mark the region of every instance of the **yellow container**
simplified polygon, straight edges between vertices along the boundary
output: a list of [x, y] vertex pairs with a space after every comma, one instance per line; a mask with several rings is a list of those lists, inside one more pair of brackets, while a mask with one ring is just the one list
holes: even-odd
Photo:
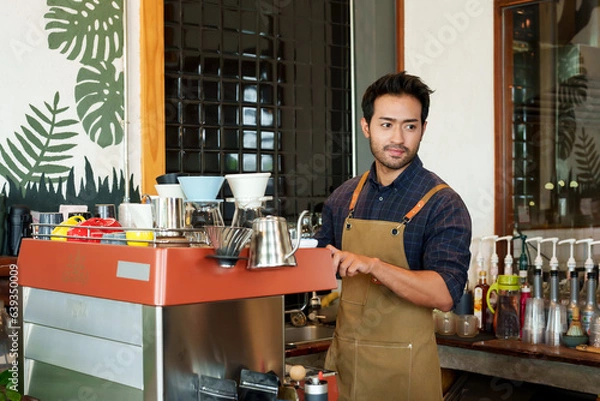
[[82, 222], [86, 220], [83, 216], [77, 215], [69, 217], [69, 219], [54, 228], [51, 234], [50, 240], [61, 241], [67, 241], [66, 237], [68, 230]]
[[140, 246], [144, 247], [149, 246], [154, 239], [154, 233], [151, 231], [126, 231], [127, 245], [134, 246]]

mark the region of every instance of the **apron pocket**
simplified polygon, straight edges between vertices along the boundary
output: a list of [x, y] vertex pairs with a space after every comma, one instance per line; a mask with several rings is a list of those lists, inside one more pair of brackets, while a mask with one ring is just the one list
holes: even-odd
[[340, 400], [410, 400], [413, 350], [412, 343], [370, 342], [366, 341], [348, 340], [337, 338], [337, 348], [335, 354], [336, 359], [335, 364], [338, 374], [338, 386], [340, 393]]
[[344, 277], [342, 281], [341, 300], [348, 303], [358, 305], [365, 305], [366, 303], [368, 293], [370, 286], [370, 275], [359, 274], [353, 277]]

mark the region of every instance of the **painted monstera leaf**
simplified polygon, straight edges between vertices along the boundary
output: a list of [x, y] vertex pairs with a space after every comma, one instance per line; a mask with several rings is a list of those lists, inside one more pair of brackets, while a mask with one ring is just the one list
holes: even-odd
[[582, 145], [575, 150], [575, 155], [578, 166], [580, 170], [579, 179], [583, 184], [589, 185], [600, 189], [600, 155], [597, 150], [593, 135], [587, 135], [585, 128], [582, 128], [580, 136], [580, 140]]
[[27, 126], [21, 126], [22, 133], [15, 132], [16, 141], [7, 140], [7, 147], [0, 147], [0, 174], [10, 179], [24, 189], [29, 184], [33, 185], [38, 184], [43, 176], [52, 183], [63, 181], [67, 178], [71, 167], [63, 162], [73, 157], [68, 152], [77, 145], [67, 140], [78, 135], [76, 132], [70, 131], [66, 128], [76, 124], [77, 120], [67, 119], [62, 119], [60, 115], [67, 111], [69, 107], [59, 107], [60, 97], [58, 91], [54, 97], [52, 105], [44, 101], [45, 109], [40, 109], [30, 104], [33, 114], [26, 114]]
[[558, 96], [558, 110], [557, 151], [557, 155], [560, 159], [565, 160], [570, 156], [573, 150], [576, 139], [577, 125], [575, 107], [585, 102], [587, 98], [588, 86], [588, 77], [584, 74], [579, 74], [571, 77], [566, 80], [559, 85]]
[[82, 64], [90, 64], [94, 60], [113, 60], [122, 56], [123, 48], [123, 23], [122, 19], [123, 13], [123, 0], [47, 0], [47, 4], [50, 8], [49, 12], [45, 14], [45, 18], [49, 20], [45, 28], [49, 31], [48, 42], [50, 49], [58, 49], [62, 54], [66, 54], [69, 60], [74, 60], [80, 56]]
[[106, 62], [98, 62], [91, 65], [82, 67], [79, 71], [75, 91], [75, 96], [77, 104], [77, 112], [83, 126], [90, 139], [103, 148], [121, 143], [124, 135], [121, 123], [124, 117], [123, 74], [117, 72], [113, 65]]

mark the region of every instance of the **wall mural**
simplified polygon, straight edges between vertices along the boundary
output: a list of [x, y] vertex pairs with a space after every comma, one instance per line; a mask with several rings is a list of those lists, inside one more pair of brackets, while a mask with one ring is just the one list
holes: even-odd
[[[98, 0], [47, 0], [45, 7], [39, 0], [26, 0], [25, 11], [36, 11], [41, 18], [33, 21], [15, 21], [15, 14], [10, 12], [0, 19], [0, 24], [28, 24], [29, 32], [19, 38], [8, 39], [2, 52], [10, 51], [16, 60], [10, 75], [25, 73], [36, 54], [43, 54], [49, 65], [39, 65], [39, 74], [47, 74], [46, 80], [36, 85], [36, 76], [21, 80], [26, 84], [31, 83], [31, 88], [13, 88], [26, 103], [24, 114], [11, 113], [8, 108], [18, 108], [16, 104], [6, 104], [2, 107], [6, 113], [0, 115], [0, 191], [7, 205], [24, 204], [36, 211], [57, 211], [60, 204], [86, 204], [91, 211], [95, 204], [104, 203], [120, 204], [124, 198], [126, 181], [123, 170], [124, 135], [123, 22], [123, 0], [104, 1]], [[134, 186], [132, 176], [128, 180], [130, 201], [139, 201], [139, 188]], [[43, 41], [34, 39], [34, 33], [43, 37]], [[52, 94], [40, 97], [37, 92]], [[23, 8], [23, 2], [12, 6]], [[16, 125], [8, 126], [8, 118]], [[10, 98], [4, 93], [5, 103]], [[61, 60], [57, 60], [56, 53], [60, 54]], [[31, 95], [29, 100], [23, 93]]]

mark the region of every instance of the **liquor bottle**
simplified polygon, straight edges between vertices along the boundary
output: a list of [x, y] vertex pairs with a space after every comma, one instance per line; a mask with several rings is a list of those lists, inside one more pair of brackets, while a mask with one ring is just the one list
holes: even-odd
[[581, 323], [584, 330], [586, 334], [590, 334], [589, 330], [592, 319], [597, 309], [596, 306], [595, 294], [596, 284], [596, 277], [594, 271], [588, 272], [587, 289], [587, 301], [585, 305], [581, 310]]
[[474, 315], [478, 317], [479, 321], [479, 328], [480, 332], [486, 331], [487, 322], [488, 318], [488, 309], [486, 301], [487, 293], [489, 289], [489, 285], [487, 283], [487, 274], [485, 270], [480, 270], [478, 274], [478, 282], [474, 289], [473, 294]]
[[526, 280], [520, 286], [520, 318], [521, 338], [522, 336], [522, 330], [524, 326], [525, 320], [525, 316], [527, 300], [531, 297], [531, 288]]
[[522, 288], [526, 286], [526, 287], [530, 288], [530, 285], [528, 281], [528, 276], [529, 262], [527, 254], [527, 245], [526, 240], [528, 236], [520, 234], [520, 238], [522, 242], [521, 247], [521, 253], [518, 260], [518, 267], [519, 271], [518, 274], [520, 278], [520, 284]]
[[578, 314], [580, 313], [578, 302], [579, 287], [578, 276], [576, 269], [576, 262], [574, 256], [574, 244], [576, 243], [576, 239], [572, 238], [559, 241], [558, 244], [568, 244], [570, 247], [570, 253], [566, 264], [569, 274], [568, 281], [570, 290], [568, 296], [565, 296], [563, 301], [567, 306], [567, 322], [570, 327], [573, 318], [573, 315], [576, 309]]

